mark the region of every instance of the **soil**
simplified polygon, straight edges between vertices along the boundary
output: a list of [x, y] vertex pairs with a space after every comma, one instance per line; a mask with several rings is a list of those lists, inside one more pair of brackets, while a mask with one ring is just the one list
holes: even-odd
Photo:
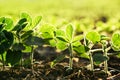
[[[59, 56], [60, 53], [58, 52], [56, 53], [55, 49], [51, 48], [46, 48], [45, 51], [42, 49], [40, 54], [40, 51], [39, 53], [36, 51], [34, 56], [35, 62], [32, 69], [29, 67], [15, 67], [11, 68], [6, 66], [5, 69], [0, 71], [0, 80], [120, 80], [120, 59], [114, 56], [110, 56], [110, 58], [108, 62], [109, 70], [108, 74], [104, 74], [106, 73], [102, 70], [105, 69], [101, 66], [95, 66], [95, 71], [93, 72], [88, 69], [89, 65], [89, 60], [75, 56], [73, 60], [74, 62], [72, 71], [71, 69], [67, 70], [68, 68], [68, 58], [66, 58], [62, 61], [52, 68], [50, 66], [51, 61], [52, 61], [57, 57], [55, 56]], [[44, 52], [42, 52], [43, 51], [45, 52], [43, 53], [45, 54], [41, 54]], [[62, 52], [64, 53], [64, 52], [66, 53], [67, 51]], [[1, 68], [2, 70], [2, 67]]]

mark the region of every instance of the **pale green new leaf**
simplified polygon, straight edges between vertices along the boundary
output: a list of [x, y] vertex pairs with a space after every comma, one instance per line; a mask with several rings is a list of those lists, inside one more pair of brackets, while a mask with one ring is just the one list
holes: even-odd
[[95, 31], [90, 31], [92, 32], [88, 32], [86, 35], [86, 38], [90, 41], [95, 44], [96, 43], [100, 41], [101, 39], [101, 37], [99, 33]]
[[70, 23], [66, 28], [66, 36], [69, 41], [71, 41], [73, 37], [73, 34], [74, 30], [72, 25]]
[[120, 33], [117, 32], [113, 34], [112, 37], [111, 41], [112, 43], [112, 48], [116, 51], [120, 51]]

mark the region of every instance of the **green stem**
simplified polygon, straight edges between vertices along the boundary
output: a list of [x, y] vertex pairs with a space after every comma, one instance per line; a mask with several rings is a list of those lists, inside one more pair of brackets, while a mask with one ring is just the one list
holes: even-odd
[[30, 56], [31, 64], [31, 69], [33, 69], [33, 60], [34, 54], [33, 49], [34, 51], [34, 46], [31, 46], [31, 52]]
[[103, 49], [94, 49], [89, 51], [92, 52], [90, 53], [101, 51], [103, 51]]
[[70, 42], [69, 47], [70, 56], [69, 61], [69, 66], [71, 70], [73, 66], [73, 48], [71, 43]]
[[[104, 62], [104, 70], [107, 75], [108, 69], [108, 64], [106, 59]], [[108, 57], [107, 54], [106, 45], [103, 45], [103, 54], [106, 56], [104, 57]]]
[[91, 69], [89, 70], [94, 71], [94, 66], [92, 54], [93, 53], [89, 52], [90, 60]]
[[5, 63], [3, 54], [1, 54], [3, 66], [3, 72], [5, 68]]

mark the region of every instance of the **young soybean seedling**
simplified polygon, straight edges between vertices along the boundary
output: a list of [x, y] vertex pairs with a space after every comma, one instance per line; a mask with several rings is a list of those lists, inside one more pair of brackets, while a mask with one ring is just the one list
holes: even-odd
[[[100, 63], [104, 62], [104, 66], [105, 68], [104, 69], [106, 73], [107, 71], [107, 59], [108, 61], [107, 52], [108, 51], [107, 44], [105, 42], [107, 41], [105, 40], [109, 38], [105, 37], [102, 36], [101, 38], [101, 36], [98, 32], [94, 31], [90, 31], [92, 32], [88, 32], [86, 35], [86, 37], [89, 41], [88, 40], [88, 45], [89, 49], [90, 49], [88, 53], [89, 53], [91, 67], [91, 71], [94, 71], [94, 63], [97, 65], [102, 64]], [[102, 47], [103, 48], [97, 49], [92, 49], [92, 47], [96, 44], [98, 43], [101, 43]], [[103, 54], [99, 53], [97, 53], [93, 55], [92, 53], [97, 52], [99, 51], [103, 52]]]
[[3, 65], [3, 69], [4, 71], [5, 64], [6, 58], [5, 60], [6, 53], [10, 48], [12, 46], [14, 39], [13, 33], [11, 32], [10, 31], [13, 26], [13, 21], [9, 18], [1, 17], [0, 20], [0, 53]]
[[94, 52], [91, 52], [92, 48], [94, 45], [95, 44], [99, 42], [100, 42], [100, 36], [98, 32], [92, 31], [90, 33], [89, 31], [86, 35], [86, 39], [88, 40], [87, 46], [89, 47], [88, 55], [89, 54], [90, 61], [91, 69], [89, 70], [94, 71], [94, 66], [93, 57], [92, 53]]
[[74, 46], [82, 45], [81, 44], [79, 40], [81, 39], [81, 36], [78, 36], [74, 37], [74, 29], [72, 25], [70, 24], [66, 27], [65, 31], [59, 29], [55, 31], [56, 41], [56, 48], [62, 50], [68, 49], [69, 53], [69, 66], [68, 70], [71, 69], [72, 69], [73, 65], [73, 56]]

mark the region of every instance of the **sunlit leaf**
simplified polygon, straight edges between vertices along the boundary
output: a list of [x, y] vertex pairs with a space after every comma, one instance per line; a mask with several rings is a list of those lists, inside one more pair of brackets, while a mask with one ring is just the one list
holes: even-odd
[[101, 39], [100, 34], [99, 33], [95, 31], [90, 31], [92, 32], [88, 32], [86, 35], [86, 38], [90, 41], [94, 43], [96, 43], [100, 41]]
[[116, 51], [120, 51], [120, 33], [117, 32], [113, 34], [112, 37], [111, 41], [112, 45], [112, 48]]
[[21, 13], [20, 18], [26, 18], [28, 20], [26, 21], [30, 23], [28, 23], [29, 26], [32, 25], [32, 19], [28, 13]]
[[67, 37], [69, 41], [71, 41], [73, 37], [73, 30], [74, 32], [73, 27], [70, 23], [66, 28], [66, 37]]

